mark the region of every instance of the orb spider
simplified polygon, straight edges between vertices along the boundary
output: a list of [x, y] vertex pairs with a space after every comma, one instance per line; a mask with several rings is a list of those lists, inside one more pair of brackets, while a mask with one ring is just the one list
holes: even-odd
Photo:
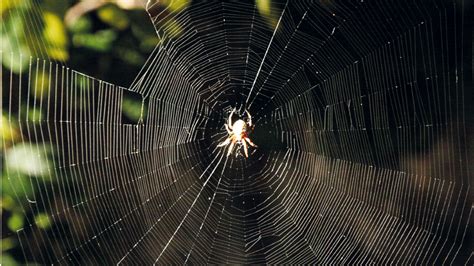
[[234, 107], [228, 118], [228, 122], [224, 125], [229, 135], [227, 139], [223, 142], [218, 145], [218, 147], [222, 147], [228, 145], [229, 145], [227, 156], [231, 154], [236, 143], [243, 145], [245, 157], [248, 158], [248, 148], [247, 144], [253, 147], [259, 147], [253, 143], [248, 136], [248, 131], [253, 128], [252, 122], [252, 118], [250, 114], [246, 109], [246, 111], [248, 118], [248, 123], [241, 119], [239, 119], [232, 124], [232, 116], [236, 110]]

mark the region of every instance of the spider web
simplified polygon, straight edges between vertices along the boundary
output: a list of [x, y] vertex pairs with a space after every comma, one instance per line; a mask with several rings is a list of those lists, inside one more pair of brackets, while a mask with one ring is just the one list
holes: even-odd
[[[33, 220], [15, 233], [26, 259], [42, 263], [196, 264], [209, 263], [253, 264], [354, 263], [398, 264], [473, 263], [472, 226], [473, 195], [472, 186], [472, 129], [471, 38], [466, 17], [468, 8], [464, 1], [401, 1], [274, 1], [264, 14], [258, 2], [193, 2], [173, 10], [153, 1], [148, 2], [147, 10], [161, 40], [132, 84], [125, 88], [93, 78], [48, 59], [31, 59], [27, 73], [17, 78], [2, 66], [2, 110], [8, 110], [6, 126], [16, 123], [30, 143], [50, 143], [55, 156], [47, 170], [53, 182], [31, 198], [24, 212], [37, 213], [40, 208], [47, 210], [55, 227], [47, 232], [37, 230]], [[223, 125], [234, 106], [242, 116], [249, 109], [256, 126], [250, 137], [259, 147], [251, 150], [248, 160], [243, 157], [241, 147], [227, 158], [227, 148], [216, 148], [228, 136]], [[124, 96], [142, 100], [142, 116], [136, 123], [125, 123], [121, 112]], [[10, 116], [20, 111], [20, 101], [27, 101], [27, 108], [46, 110], [41, 118], [27, 113], [24, 120]], [[39, 100], [17, 92], [37, 81], [42, 81]], [[30, 152], [46, 157], [50, 153], [44, 146], [30, 145]], [[21, 54], [2, 54], [2, 60], [23, 60]], [[7, 173], [8, 180], [3, 185], [15, 187], [15, 173]], [[21, 188], [16, 187], [18, 201], [23, 201]], [[47, 252], [43, 247], [54, 244], [59, 246]], [[171, 17], [177, 24], [167, 22]]]

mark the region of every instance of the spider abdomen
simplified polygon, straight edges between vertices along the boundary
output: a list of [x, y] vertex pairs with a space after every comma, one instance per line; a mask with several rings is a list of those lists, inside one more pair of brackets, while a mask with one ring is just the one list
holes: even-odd
[[238, 120], [233, 124], [232, 129], [233, 133], [235, 137], [239, 140], [242, 138], [245, 133], [246, 129], [246, 123], [242, 120]]

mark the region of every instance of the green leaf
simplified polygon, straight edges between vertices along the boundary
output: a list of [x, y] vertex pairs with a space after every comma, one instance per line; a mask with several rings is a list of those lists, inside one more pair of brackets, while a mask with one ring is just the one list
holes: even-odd
[[135, 100], [127, 98], [124, 98], [123, 101], [122, 109], [124, 114], [130, 119], [134, 121], [138, 121], [139, 120], [141, 116], [142, 106], [142, 102], [140, 101]]
[[3, 195], [0, 202], [0, 209], [5, 210], [13, 210], [15, 205], [15, 201], [11, 197], [7, 195]]
[[10, 230], [15, 232], [16, 231], [24, 227], [24, 218], [22, 214], [14, 212], [11, 217], [9, 217], [7, 224], [7, 225]]
[[28, 176], [41, 177], [44, 179], [43, 180], [51, 178], [49, 168], [50, 168], [50, 164], [49, 160], [46, 156], [44, 150], [46, 148], [46, 152], [50, 152], [50, 148], [45, 147], [40, 145], [24, 143], [21, 143], [14, 146], [6, 151], [5, 160], [5, 165], [10, 173], [16, 173], [23, 174]]
[[49, 74], [47, 71], [43, 72], [44, 71], [38, 71], [38, 73], [34, 75], [33, 84], [33, 88], [31, 92], [36, 99], [40, 100], [40, 99], [48, 96], [48, 92], [50, 88], [49, 83], [50, 82], [49, 78]]
[[[3, 196], [3, 199], [8, 200], [9, 197], [12, 201], [8, 201], [4, 202], [9, 209], [13, 210], [17, 209], [25, 204], [34, 197], [34, 192], [35, 188], [32, 183], [30, 177], [21, 174], [17, 172], [7, 172], [3, 172], [1, 179], [0, 186], [0, 191]], [[18, 198], [21, 202], [17, 202], [14, 198]]]
[[2, 65], [16, 73], [23, 72], [28, 66], [31, 53], [28, 44], [25, 40], [24, 35], [24, 25], [22, 17], [20, 14], [25, 11], [19, 8], [15, 8], [13, 11], [5, 12], [7, 14], [2, 14], [2, 25], [0, 35], [0, 49], [2, 52]]
[[48, 45], [47, 50], [49, 56], [54, 59], [61, 61], [66, 61], [69, 57], [67, 50], [68, 39], [65, 27], [62, 20], [56, 14], [49, 12], [43, 12], [44, 27], [43, 34], [45, 40]]
[[270, 0], [256, 0], [256, 5], [257, 9], [262, 17], [264, 17], [271, 28], [275, 28], [277, 24], [278, 20], [278, 14], [273, 10], [272, 9], [272, 1]]
[[51, 221], [49, 216], [45, 213], [39, 213], [39, 214], [35, 216], [34, 220], [37, 226], [42, 229], [48, 229], [51, 225]]
[[3, 144], [6, 143], [8, 147], [8, 145], [16, 140], [18, 140], [20, 136], [20, 132], [19, 131], [18, 126], [14, 119], [10, 121], [8, 119], [8, 115], [4, 112], [2, 112], [0, 119], [0, 149], [3, 149]]
[[98, 12], [98, 16], [101, 20], [107, 24], [120, 30], [122, 30], [126, 29], [129, 25], [129, 20], [127, 14], [116, 6], [114, 5], [107, 5], [101, 8], [100, 8]]
[[256, 0], [256, 5], [257, 9], [262, 16], [270, 16], [271, 14], [271, 0]]
[[162, 0], [158, 2], [163, 6], [166, 7], [169, 11], [174, 12], [178, 12], [182, 10], [191, 4], [191, 0]]
[[4, 238], [0, 240], [0, 244], [1, 250], [2, 252], [10, 249], [16, 246], [16, 243], [14, 237], [7, 237], [9, 238]]
[[41, 122], [42, 118], [43, 120], [42, 110], [38, 108], [32, 107], [30, 107], [27, 114], [28, 117], [28, 121], [31, 121], [37, 123]]
[[93, 50], [103, 52], [109, 51], [112, 47], [113, 42], [117, 39], [117, 33], [112, 30], [103, 30], [97, 32], [94, 34], [75, 34], [73, 37], [73, 44], [77, 47], [84, 47]]
[[1, 48], [3, 49], [1, 62], [3, 66], [11, 70], [15, 73], [19, 73], [23, 72], [28, 68], [30, 60], [30, 53], [29, 49], [25, 46], [20, 45], [15, 47], [11, 46], [10, 40], [4, 40], [9, 38], [4, 38], [0, 37], [0, 42], [3, 44]]
[[7, 254], [2, 252], [2, 254], [0, 256], [0, 265], [10, 266], [21, 265], [16, 261], [11, 256]]
[[75, 33], [87, 33], [91, 31], [92, 29], [92, 23], [89, 17], [87, 16], [81, 16], [83, 17], [79, 17], [69, 28], [70, 32]]

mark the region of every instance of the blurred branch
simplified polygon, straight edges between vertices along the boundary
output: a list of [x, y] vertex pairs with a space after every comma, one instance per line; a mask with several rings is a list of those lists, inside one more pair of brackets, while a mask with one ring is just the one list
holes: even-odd
[[110, 1], [116, 3], [118, 6], [124, 9], [141, 9], [145, 8], [146, 0], [113, 0], [115, 1]]
[[67, 26], [71, 26], [75, 21], [86, 13], [87, 13], [96, 9], [102, 6], [107, 3], [105, 0], [84, 0], [71, 7], [66, 13], [64, 19], [65, 23]]
[[111, 3], [115, 4], [123, 9], [140, 9], [144, 8], [145, 4], [145, 0], [83, 0], [70, 8], [66, 13], [64, 19], [66, 26], [70, 26], [80, 17], [89, 12], [97, 9], [106, 4]]

